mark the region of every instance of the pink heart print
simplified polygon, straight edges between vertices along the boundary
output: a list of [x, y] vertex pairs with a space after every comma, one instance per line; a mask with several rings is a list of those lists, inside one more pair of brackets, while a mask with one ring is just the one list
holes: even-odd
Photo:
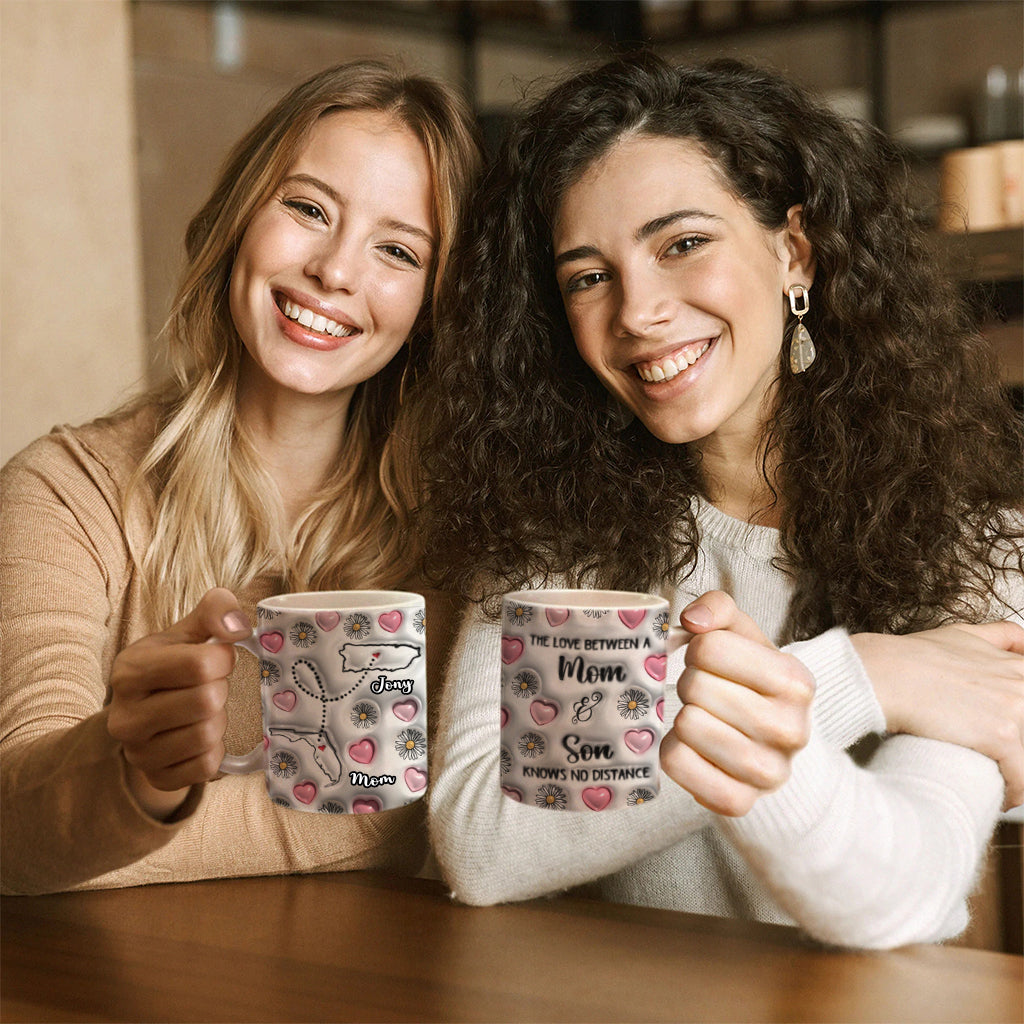
[[545, 616], [550, 626], [555, 627], [559, 627], [568, 620], [570, 613], [568, 609], [560, 609], [550, 608], [545, 610]]
[[630, 629], [635, 629], [644, 619], [647, 612], [643, 609], [630, 610], [623, 609], [618, 611], [618, 618]]
[[645, 659], [644, 664], [645, 670], [650, 677], [658, 681], [663, 681], [667, 673], [667, 657], [664, 655], [650, 655]]
[[296, 784], [293, 788], [293, 794], [297, 800], [304, 804], [309, 804], [317, 797], [317, 787], [312, 781], [307, 781], [302, 783]]
[[584, 789], [581, 795], [585, 805], [592, 810], [599, 811], [608, 806], [612, 799], [612, 793], [610, 788], [601, 786], [603, 787], [591, 787]]
[[503, 785], [501, 787], [502, 792], [508, 797], [518, 802], [522, 802], [523, 798], [523, 794], [517, 789]]
[[261, 646], [270, 653], [277, 654], [282, 649], [284, 642], [284, 635], [278, 631], [270, 631], [260, 635], [259, 640]]
[[267, 735], [263, 735], [262, 743], [263, 745], [263, 749], [266, 750], [268, 749], [270, 744], [270, 740]]
[[427, 785], [427, 773], [418, 768], [410, 767], [404, 773], [404, 779], [408, 789], [412, 792], [419, 792]]
[[664, 698], [660, 698], [656, 704], [656, 712], [659, 720], [664, 721], [664, 705], [665, 703]]
[[297, 694], [291, 690], [286, 690], [274, 694], [272, 698], [273, 704], [279, 709], [286, 712], [290, 712], [295, 708], [297, 701]]
[[537, 725], [545, 725], [551, 722], [558, 714], [560, 709], [558, 705], [554, 702], [542, 699], [535, 699], [530, 706], [530, 712], [531, 716]]
[[315, 618], [316, 622], [321, 629], [326, 632], [332, 631], [338, 624], [340, 620], [340, 613], [336, 611], [322, 611], [316, 613]]
[[361, 764], [369, 764], [373, 760], [376, 750], [375, 744], [371, 739], [367, 738], [349, 745], [348, 750], [348, 754], [351, 759]]
[[373, 813], [381, 810], [382, 804], [377, 798], [369, 797], [364, 798], [359, 798], [354, 800], [352, 806], [353, 813]]
[[501, 642], [501, 659], [504, 664], [511, 664], [518, 660], [522, 655], [524, 650], [524, 645], [522, 639], [515, 637], [507, 637], [503, 636]]
[[406, 700], [397, 702], [392, 706], [392, 713], [399, 719], [404, 722], [410, 722], [415, 718], [419, 710], [419, 705], [417, 701], [411, 698]]
[[396, 609], [392, 611], [383, 613], [378, 618], [378, 622], [382, 629], [390, 633], [395, 633], [401, 626], [403, 619], [402, 613]]
[[508, 709], [504, 705], [500, 709], [500, 723], [502, 728], [505, 727], [509, 719], [509, 713]]
[[624, 740], [627, 747], [635, 753], [639, 754], [644, 752], [652, 746], [655, 738], [653, 731], [646, 729], [632, 729], [625, 732], [624, 736]]

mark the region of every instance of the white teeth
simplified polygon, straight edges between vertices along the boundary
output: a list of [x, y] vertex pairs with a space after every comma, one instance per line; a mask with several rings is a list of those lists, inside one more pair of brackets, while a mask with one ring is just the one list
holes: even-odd
[[344, 326], [317, 314], [306, 308], [285, 299], [281, 308], [283, 313], [289, 318], [308, 328], [321, 333], [326, 333], [336, 337], [349, 337], [359, 332], [357, 328]]
[[708, 349], [711, 343], [707, 342], [700, 349], [678, 354], [677, 358], [667, 357], [652, 363], [647, 366], [637, 366], [636, 369], [639, 376], [647, 382], [660, 382], [672, 379], [685, 369], [694, 364]]

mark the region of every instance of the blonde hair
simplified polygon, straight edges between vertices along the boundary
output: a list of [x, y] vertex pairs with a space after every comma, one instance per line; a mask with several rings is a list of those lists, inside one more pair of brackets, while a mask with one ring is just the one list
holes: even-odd
[[[158, 432], [129, 485], [126, 504], [152, 503], [153, 536], [144, 548], [129, 534], [133, 557], [141, 569], [155, 618], [164, 627], [184, 615], [211, 586], [241, 588], [266, 575], [280, 588], [293, 590], [395, 586], [413, 570], [418, 552], [408, 516], [417, 501], [411, 434], [397, 384], [426, 364], [430, 317], [439, 303], [454, 242], [482, 160], [475, 125], [465, 103], [446, 86], [375, 61], [352, 61], [324, 71], [293, 89], [237, 143], [226, 161], [211, 197], [190, 223], [186, 235], [186, 268], [164, 332], [172, 379], [153, 396], [162, 407]], [[228, 291], [234, 255], [252, 216], [278, 187], [320, 117], [334, 110], [384, 111], [411, 130], [424, 145], [432, 172], [435, 216], [439, 238], [427, 301], [407, 344], [380, 373], [356, 388], [338, 462], [318, 497], [289, 529], [279, 494], [237, 416], [237, 388], [243, 348], [229, 312]]]

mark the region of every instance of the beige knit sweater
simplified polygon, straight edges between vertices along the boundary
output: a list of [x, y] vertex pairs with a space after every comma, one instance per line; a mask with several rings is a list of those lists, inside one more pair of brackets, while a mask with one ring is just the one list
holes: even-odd
[[[0, 713], [0, 887], [5, 894], [123, 886], [214, 877], [353, 869], [380, 869], [415, 874], [428, 853], [422, 800], [399, 810], [361, 815], [318, 815], [278, 808], [267, 798], [262, 773], [226, 777], [193, 789], [175, 821], [162, 824], [141, 810], [126, 786], [122, 751], [106, 730], [109, 672], [117, 652], [157, 628], [145, 608], [139, 578], [128, 552], [123, 498], [126, 481], [155, 433], [156, 411], [148, 408], [75, 428], [58, 428], [14, 457], [0, 472]], [[250, 659], [241, 655], [230, 681], [226, 745], [229, 752], [246, 752], [260, 740], [259, 684]], [[428, 598], [430, 705], [436, 703], [455, 612], [451, 600], [409, 583]], [[268, 582], [236, 595], [254, 622], [256, 602], [270, 592]]]

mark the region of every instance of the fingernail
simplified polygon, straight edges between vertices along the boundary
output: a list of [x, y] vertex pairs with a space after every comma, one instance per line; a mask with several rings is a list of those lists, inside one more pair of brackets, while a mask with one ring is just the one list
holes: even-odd
[[251, 632], [251, 627], [247, 617], [241, 611], [235, 610], [226, 614], [222, 620], [222, 625], [231, 633]]
[[712, 626], [714, 621], [713, 614], [710, 608], [704, 604], [695, 604], [684, 609], [682, 617], [690, 623], [699, 627], [708, 628]]

